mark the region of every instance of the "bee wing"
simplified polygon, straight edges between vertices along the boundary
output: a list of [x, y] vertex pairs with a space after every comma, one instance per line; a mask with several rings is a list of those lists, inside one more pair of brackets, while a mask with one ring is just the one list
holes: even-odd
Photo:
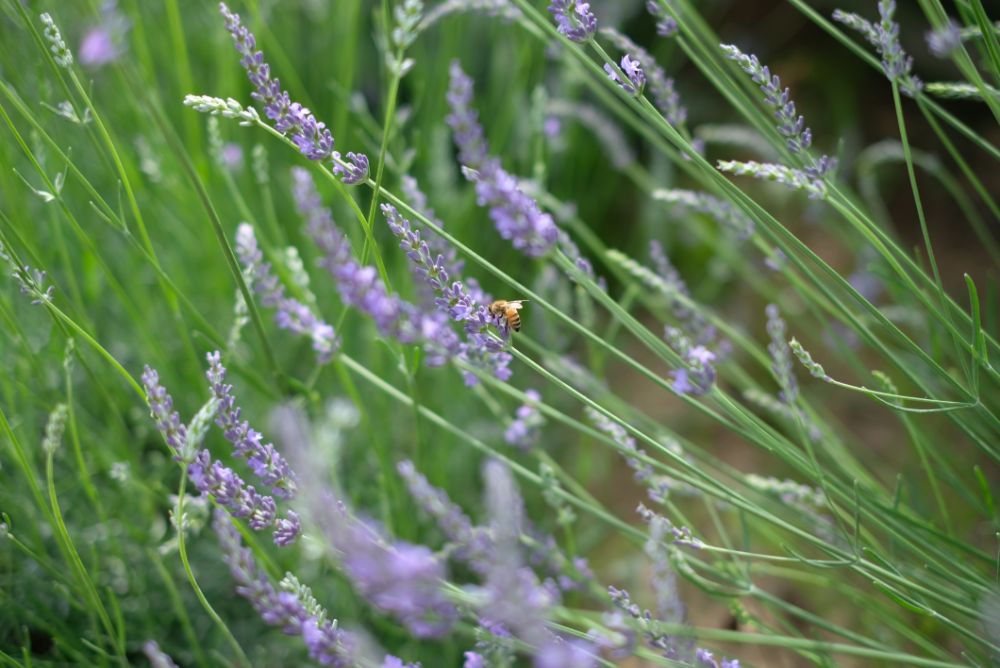
[[519, 311], [522, 307], [522, 302], [529, 300], [513, 300], [508, 302], [508, 307]]

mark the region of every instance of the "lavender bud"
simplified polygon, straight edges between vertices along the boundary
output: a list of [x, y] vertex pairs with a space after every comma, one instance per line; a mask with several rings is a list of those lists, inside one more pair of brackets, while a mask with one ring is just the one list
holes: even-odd
[[798, 386], [792, 368], [792, 364], [786, 339], [786, 327], [785, 322], [781, 317], [777, 305], [770, 304], [766, 307], [767, 323], [767, 330], [771, 340], [768, 347], [772, 360], [772, 373], [782, 390], [780, 396], [782, 400], [789, 404], [794, 404], [798, 394]]
[[60, 446], [64, 432], [68, 415], [68, 406], [64, 403], [58, 403], [49, 415], [45, 430], [45, 435], [42, 442], [43, 451], [48, 455], [52, 455]]
[[631, 59], [626, 53], [621, 60], [621, 70], [626, 76], [626, 80], [621, 79], [616, 69], [611, 64], [605, 64], [604, 69], [610, 79], [616, 83], [627, 93], [634, 96], [638, 96], [642, 94], [646, 81], [645, 74], [641, 68], [639, 61]]
[[[911, 72], [913, 63], [912, 58], [903, 50], [899, 40], [899, 25], [893, 19], [896, 7], [895, 0], [879, 0], [878, 6], [880, 21], [876, 25], [857, 15], [836, 10], [833, 15], [834, 19], [861, 33], [876, 49], [882, 57], [882, 66], [885, 74], [892, 81], [897, 82], [901, 91], [911, 97], [917, 97], [923, 88], [923, 82]], [[948, 48], [954, 41], [954, 31], [951, 31], [941, 48]]]
[[669, 2], [669, 0], [647, 0], [646, 5], [646, 9], [656, 20], [656, 30], [657, 34], [663, 37], [670, 37], [678, 33], [679, 27], [677, 22], [667, 11], [661, 4], [661, 2]]
[[949, 17], [946, 23], [942, 26], [931, 31], [926, 34], [926, 40], [929, 50], [936, 56], [940, 58], [945, 58], [950, 56], [954, 51], [958, 49], [962, 42], [962, 32], [958, 23], [953, 19]]
[[609, 39], [616, 47], [625, 52], [633, 54], [643, 64], [649, 92], [653, 99], [654, 104], [663, 115], [667, 122], [676, 127], [683, 127], [687, 117], [687, 109], [681, 104], [680, 97], [675, 88], [674, 80], [667, 77], [665, 71], [656, 62], [655, 58], [651, 54], [625, 35], [613, 28], [603, 28], [600, 33]]
[[809, 352], [805, 350], [799, 342], [793, 337], [788, 344], [794, 354], [807, 369], [813, 377], [827, 381], [832, 380], [825, 372], [822, 366], [813, 360]]
[[655, 200], [677, 204], [707, 214], [727, 230], [738, 241], [743, 241], [750, 238], [754, 234], [755, 225], [752, 219], [742, 211], [736, 208], [727, 202], [705, 193], [673, 189], [659, 189], [652, 192], [652, 196]]
[[589, 2], [581, 2], [577, 0], [552, 0], [547, 10], [554, 16], [557, 26], [558, 32], [574, 42], [583, 43], [592, 39], [597, 29], [597, 18], [590, 10]]
[[210, 115], [236, 119], [240, 121], [240, 125], [252, 125], [259, 122], [258, 112], [252, 107], [244, 107], [238, 102], [232, 98], [223, 99], [218, 97], [187, 94], [183, 101], [183, 105], [191, 107], [197, 111], [210, 114]]
[[45, 39], [49, 42], [51, 51], [55, 61], [58, 65], [64, 68], [68, 68], [72, 66], [73, 62], [73, 57], [72, 53], [68, 48], [62, 37], [59, 29], [55, 24], [51, 16], [47, 13], [41, 13], [40, 18], [44, 26], [43, 32]]
[[728, 172], [738, 175], [749, 175], [759, 179], [773, 181], [787, 186], [793, 189], [806, 192], [811, 199], [825, 199], [827, 192], [827, 187], [825, 183], [802, 170], [791, 168], [784, 165], [768, 163], [729, 161], [718, 161], [717, 168], [723, 172]]
[[156, 641], [150, 640], [143, 644], [143, 652], [150, 663], [151, 668], [178, 668], [177, 664], [173, 661], [171, 657], [160, 649]]
[[333, 169], [334, 174], [341, 175], [344, 185], [356, 185], [364, 182], [368, 179], [369, 171], [369, 161], [367, 155], [350, 152], [347, 153], [347, 161], [343, 163], [339, 152], [333, 151], [334, 166]]

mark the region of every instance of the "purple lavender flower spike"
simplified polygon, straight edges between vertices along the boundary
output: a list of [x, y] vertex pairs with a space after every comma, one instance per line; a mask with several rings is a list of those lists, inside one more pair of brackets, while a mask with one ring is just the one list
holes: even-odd
[[[861, 33], [869, 43], [873, 45], [882, 57], [883, 71], [890, 80], [898, 83], [901, 92], [911, 97], [917, 97], [923, 89], [923, 82], [916, 76], [912, 74], [913, 59], [903, 50], [899, 40], [899, 25], [893, 19], [896, 7], [895, 0], [879, 0], [878, 5], [880, 20], [876, 25], [856, 14], [835, 10], [832, 16], [835, 20]], [[955, 31], [945, 29], [943, 41], [938, 45], [943, 49], [952, 49], [957, 47], [955, 40]], [[961, 40], [960, 32], [957, 39]]]
[[[591, 667], [595, 650], [590, 643], [582, 643], [570, 652], [561, 652], [565, 647], [552, 648], [551, 645], [562, 645], [567, 642], [544, 629], [550, 606], [554, 603], [553, 591], [540, 583], [532, 570], [522, 564], [519, 547], [523, 518], [523, 502], [510, 471], [500, 461], [492, 460], [483, 465], [486, 488], [486, 502], [490, 515], [495, 548], [491, 553], [486, 572], [485, 592], [487, 600], [482, 609], [482, 616], [492, 623], [501, 625], [523, 641], [535, 648], [535, 668], [544, 668], [557, 665], [584, 668]], [[554, 654], [568, 663], [556, 664], [546, 661]]]
[[[438, 258], [448, 275], [454, 277], [461, 277], [465, 264], [452, 245], [432, 230], [428, 230], [426, 241], [433, 255]], [[426, 195], [421, 191], [417, 182], [412, 176], [404, 175], [401, 184], [405, 198], [413, 208], [421, 213], [441, 229], [445, 226], [443, 221], [438, 218], [429, 204]], [[485, 293], [474, 278], [464, 276], [463, 285], [472, 303], [487, 304], [493, 302], [492, 297]], [[423, 281], [423, 272], [416, 264], [410, 264], [415, 276], [421, 280], [421, 286], [427, 305], [434, 303], [437, 297], [432, 287]]]
[[692, 345], [691, 341], [678, 329], [667, 326], [664, 332], [664, 338], [670, 346], [683, 360], [686, 366], [669, 372], [674, 380], [673, 389], [680, 395], [700, 396], [709, 392], [714, 384], [716, 377], [716, 371], [712, 363], [717, 356], [702, 345]]
[[608, 78], [616, 83], [627, 93], [634, 96], [640, 96], [646, 84], [646, 77], [638, 60], [631, 59], [627, 53], [622, 57], [621, 64], [621, 70], [625, 74], [626, 80], [621, 78], [615, 68], [608, 64], [604, 64], [604, 69], [608, 76]]
[[454, 547], [453, 555], [479, 574], [485, 574], [489, 556], [493, 549], [493, 542], [487, 530], [473, 526], [471, 521], [460, 508], [451, 501], [445, 492], [430, 485], [426, 478], [416, 470], [412, 462], [404, 461], [398, 464], [397, 469], [407, 486], [409, 493], [418, 507], [425, 513], [432, 518]]
[[305, 170], [293, 168], [294, 190], [296, 205], [300, 213], [307, 221], [307, 231], [322, 252], [321, 265], [328, 270], [336, 281], [338, 291], [344, 304], [358, 309], [371, 316], [380, 334], [394, 338], [404, 344], [422, 344], [428, 355], [426, 360], [429, 365], [441, 365], [462, 353], [462, 343], [447, 323], [447, 317], [442, 313], [429, 312], [388, 293], [375, 268], [371, 266], [360, 266], [352, 257], [349, 241], [336, 226], [329, 211], [322, 206], [311, 178]]
[[589, 3], [576, 0], [552, 0], [547, 10], [554, 16], [557, 26], [558, 32], [574, 42], [583, 43], [592, 39], [597, 29], [597, 18], [590, 10]]
[[466, 651], [464, 654], [464, 659], [463, 668], [485, 668], [486, 665], [484, 657], [479, 653], [472, 651]]
[[765, 309], [767, 317], [767, 330], [771, 340], [767, 347], [772, 359], [772, 372], [782, 389], [779, 395], [782, 401], [788, 404], [794, 404], [798, 395], [798, 386], [793, 370], [793, 365], [787, 339], [787, 328], [785, 322], [781, 317], [778, 307], [770, 303]]
[[285, 287], [271, 271], [271, 265], [263, 260], [263, 254], [259, 249], [253, 229], [249, 224], [243, 223], [237, 229], [235, 249], [238, 257], [254, 290], [261, 295], [262, 306], [275, 309], [275, 320], [279, 327], [310, 338], [319, 363], [323, 364], [329, 361], [340, 345], [333, 327], [316, 316], [312, 309], [295, 299], [285, 296]]
[[667, 122], [676, 127], [684, 127], [687, 116], [687, 109], [681, 104], [680, 97], [675, 88], [674, 80], [667, 77], [665, 71], [656, 62], [655, 58], [651, 54], [625, 35], [613, 28], [602, 28], [601, 33], [607, 38], [619, 49], [625, 52], [633, 54], [643, 65], [649, 92], [657, 109], [662, 113]]
[[293, 497], [296, 490], [295, 476], [287, 462], [271, 443], [264, 444], [262, 434], [251, 427], [248, 421], [241, 419], [242, 411], [236, 404], [232, 385], [225, 384], [226, 369], [221, 362], [221, 354], [217, 351], [207, 355], [209, 369], [206, 373], [213, 396], [219, 401], [219, 407], [216, 422], [232, 445], [237, 456], [246, 458], [251, 469], [260, 480], [271, 488], [273, 494], [279, 498], [286, 499]]
[[459, 150], [459, 159], [468, 169], [463, 170], [467, 179], [476, 182], [477, 201], [480, 205], [489, 207], [490, 214], [500, 235], [530, 257], [541, 257], [553, 249], [559, 239], [559, 231], [550, 215], [541, 211], [536, 201], [519, 188], [517, 179], [503, 169], [498, 159], [488, 155], [488, 147], [475, 110], [471, 108], [473, 89], [472, 80], [463, 72], [457, 61], [453, 61], [450, 70], [450, 82], [447, 98], [452, 111], [446, 119], [453, 132], [453, 138]]
[[343, 165], [340, 164], [341, 157], [339, 152], [334, 152], [333, 155], [335, 161], [333, 169], [334, 174], [342, 175], [342, 182], [347, 185], [356, 185], [366, 181], [369, 174], [369, 161], [366, 155], [353, 152], [347, 152], [347, 162]]
[[[480, 290], [470, 293], [458, 276], [449, 275], [445, 254], [433, 254], [429, 243], [421, 237], [421, 233], [391, 205], [383, 204], [381, 209], [391, 230], [400, 240], [400, 246], [406, 253], [414, 273], [433, 291], [435, 308], [452, 320], [463, 324], [466, 334], [466, 340], [455, 347], [453, 356], [474, 367], [488, 370], [503, 381], [510, 377], [509, 364], [511, 355], [503, 351], [503, 343], [490, 336], [487, 324], [493, 320], [489, 313], [486, 303], [476, 301], [473, 296], [485, 297]], [[500, 328], [501, 337], [505, 339], [508, 333]], [[443, 324], [440, 332], [451, 332]]]
[[171, 396], [160, 383], [158, 373], [147, 365], [144, 369], [141, 379], [145, 390], [152, 417], [170, 449], [173, 453], [175, 461], [184, 462], [185, 453], [181, 453], [187, 440], [187, 428], [181, 421], [179, 413], [173, 409], [173, 401]]
[[[334, 150], [334, 138], [325, 124], [317, 120], [309, 110], [298, 103], [291, 101], [287, 92], [282, 89], [279, 80], [271, 76], [270, 66], [264, 61], [263, 53], [256, 49], [256, 38], [241, 23], [240, 16], [230, 11], [224, 2], [220, 2], [219, 7], [237, 50], [242, 56], [240, 61], [255, 89], [251, 96], [264, 106], [266, 116], [273, 121], [276, 131], [288, 136], [309, 160], [325, 162], [341, 157]], [[364, 155], [348, 153], [349, 164], [345, 167], [334, 161], [332, 168], [334, 173], [342, 176], [342, 180], [349, 185], [361, 182], [367, 177], [368, 158]]]
[[646, 7], [648, 12], [657, 20], [656, 25], [656, 30], [657, 34], [663, 37], [670, 37], [676, 34], [679, 28], [677, 21], [663, 8], [659, 0], [647, 0]]
[[795, 103], [791, 100], [789, 88], [782, 89], [780, 78], [776, 75], [772, 75], [768, 67], [761, 64], [756, 56], [745, 54], [737, 46], [724, 44], [720, 45], [727, 58], [736, 61], [739, 65], [760, 87], [765, 96], [765, 102], [775, 110], [779, 133], [787, 139], [788, 149], [793, 153], [801, 153], [810, 147], [812, 137], [811, 130], [805, 126], [805, 120], [801, 115], [797, 115]]
[[450, 631], [458, 617], [458, 611], [445, 597], [441, 590], [441, 583], [446, 575], [443, 565], [427, 547], [400, 542], [389, 546], [374, 527], [345, 517], [345, 526], [338, 529], [331, 529], [335, 547], [343, 553], [343, 567], [358, 589], [376, 608], [395, 616], [417, 637], [428, 638], [443, 637]]
[[529, 389], [525, 391], [528, 401], [520, 406], [515, 413], [515, 417], [508, 426], [503, 437], [507, 443], [526, 451], [533, 447], [537, 442], [544, 419], [537, 407], [537, 403], [541, 401], [541, 395], [535, 390]]
[[236, 592], [247, 599], [268, 625], [282, 628], [287, 635], [302, 635], [310, 657], [322, 665], [337, 668], [349, 668], [357, 663], [357, 640], [349, 633], [338, 628], [336, 623], [311, 616], [297, 596], [289, 592], [277, 592], [262, 569], [257, 566], [251, 549], [243, 547], [240, 535], [224, 511], [216, 509], [213, 526], [219, 538], [224, 560], [237, 584]]
[[829, 173], [836, 165], [835, 159], [825, 156], [826, 160], [814, 161], [813, 166], [805, 170], [795, 169], [782, 164], [733, 161], [718, 161], [717, 166], [720, 171], [732, 173], [738, 175], [749, 175], [759, 179], [780, 183], [793, 189], [807, 192], [809, 199], [824, 199], [828, 191], [826, 183], [822, 180], [820, 170], [824, 169]]
[[[157, 372], [147, 366], [142, 376], [152, 415], [177, 461], [187, 464], [188, 475], [194, 485], [202, 494], [211, 495], [221, 505], [229, 509], [234, 516], [246, 518], [253, 529], [262, 530], [277, 525], [274, 538], [278, 545], [287, 545], [293, 542], [298, 532], [297, 518], [291, 512], [287, 521], [278, 519], [276, 503], [272, 497], [259, 494], [253, 486], [246, 484], [238, 474], [218, 460], [213, 461], [208, 449], [194, 450], [195, 444], [189, 441], [189, 429], [181, 422], [179, 414], [173, 410], [172, 398], [160, 384]], [[239, 411], [233, 408], [228, 387], [221, 398], [213, 397], [215, 411], [221, 401], [231, 418], [220, 418], [219, 424], [225, 429], [224, 421], [238, 420]], [[220, 388], [224, 372], [213, 368], [209, 373], [210, 381], [217, 377]], [[191, 434], [200, 431], [196, 426], [191, 426]], [[285, 478], [291, 479], [291, 471], [284, 471]]]
[[958, 49], [962, 42], [962, 33], [959, 24], [953, 19], [949, 17], [946, 23], [941, 27], [931, 31], [926, 34], [926, 41], [929, 49], [937, 58], [948, 58], [954, 51]]

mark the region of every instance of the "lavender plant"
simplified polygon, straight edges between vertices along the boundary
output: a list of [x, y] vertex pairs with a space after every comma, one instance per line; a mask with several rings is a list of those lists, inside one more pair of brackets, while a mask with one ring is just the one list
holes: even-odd
[[[0, 156], [0, 327], [0, 561], [6, 569], [0, 654], [9, 665], [326, 665], [370, 668], [812, 665], [986, 666], [998, 661], [995, 506], [1000, 416], [995, 172], [1000, 46], [990, 3], [873, 2], [829, 19], [809, 0], [767, 8], [775, 23], [720, 20], [760, 14], [753, 2], [450, 0], [196, 6], [7, 2], [0, 30]], [[522, 300], [520, 331], [488, 309], [495, 297]]]

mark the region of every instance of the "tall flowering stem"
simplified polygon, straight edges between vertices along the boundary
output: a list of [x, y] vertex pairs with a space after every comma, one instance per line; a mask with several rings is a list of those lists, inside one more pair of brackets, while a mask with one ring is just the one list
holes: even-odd
[[461, 352], [461, 341], [448, 325], [446, 316], [442, 313], [428, 312], [415, 306], [388, 292], [375, 267], [362, 265], [354, 260], [348, 239], [336, 225], [329, 210], [323, 207], [311, 177], [305, 169], [295, 168], [293, 172], [295, 202], [299, 213], [307, 220], [307, 231], [322, 253], [320, 264], [332, 274], [343, 303], [371, 316], [380, 334], [393, 338], [404, 344], [422, 344], [428, 354], [427, 363], [434, 366], [443, 364]]
[[[487, 305], [476, 301], [460, 280], [453, 280], [448, 272], [443, 254], [433, 255], [428, 242], [421, 237], [420, 230], [413, 227], [392, 205], [383, 204], [382, 209], [391, 230], [400, 240], [400, 246], [406, 253], [415, 271], [436, 294], [435, 305], [452, 320], [463, 324], [467, 340], [458, 348], [457, 357], [473, 366], [487, 369], [502, 380], [509, 380], [511, 373], [509, 367], [511, 356], [503, 350], [505, 340], [509, 334], [506, 323], [499, 321], [491, 315]], [[492, 336], [489, 329], [490, 324], [496, 325], [501, 334], [501, 339]], [[467, 383], [471, 383], [475, 377], [471, 374], [465, 373]]]
[[345, 162], [334, 148], [334, 138], [324, 123], [318, 121], [309, 109], [291, 100], [289, 94], [281, 88], [279, 79], [271, 75], [271, 69], [262, 52], [257, 49], [255, 37], [242, 23], [239, 15], [230, 11], [223, 1], [219, 7], [238, 52], [242, 56], [240, 62], [254, 88], [252, 97], [264, 106], [265, 115], [274, 122], [275, 129], [292, 140], [304, 156], [311, 160], [329, 163], [334, 173], [341, 175], [344, 182], [349, 185], [360, 183], [367, 179], [368, 169], [368, 158], [361, 154], [349, 153]]
[[[898, 83], [901, 91], [911, 97], [917, 97], [925, 84], [912, 73], [913, 59], [903, 50], [899, 40], [899, 25], [894, 20], [896, 5], [895, 0], [878, 0], [879, 23], [874, 24], [856, 14], [839, 10], [834, 10], [833, 19], [859, 32], [881, 54], [883, 71], [890, 80]], [[954, 28], [945, 33], [947, 37], [932, 45], [937, 53], [947, 52], [955, 48], [962, 38]]]
[[254, 609], [268, 625], [280, 628], [288, 635], [302, 636], [310, 657], [322, 665], [337, 668], [349, 668], [357, 664], [357, 639], [351, 634], [338, 628], [336, 623], [310, 615], [302, 601], [292, 592], [276, 590], [263, 570], [257, 564], [250, 549], [243, 546], [239, 532], [223, 510], [216, 509], [213, 526], [219, 538], [224, 560], [237, 584], [236, 590], [239, 595], [250, 601]]
[[824, 181], [805, 171], [779, 164], [769, 163], [761, 163], [754, 161], [731, 161], [719, 160], [716, 167], [721, 171], [741, 175], [749, 175], [758, 179], [780, 183], [794, 190], [806, 192], [810, 199], [825, 199], [828, 189]]
[[444, 594], [441, 586], [447, 575], [443, 560], [426, 547], [401, 541], [391, 541], [377, 524], [356, 516], [328, 487], [323, 472], [323, 463], [312, 449], [314, 431], [303, 412], [294, 406], [282, 406], [274, 411], [272, 421], [279, 438], [295, 465], [302, 473], [302, 506], [308, 518], [337, 554], [344, 571], [358, 591], [378, 609], [397, 618], [417, 637], [442, 637], [450, 631], [458, 617], [458, 612]]
[[251, 427], [248, 421], [242, 419], [242, 409], [237, 405], [233, 392], [233, 386], [224, 382], [227, 371], [221, 362], [221, 354], [217, 351], [206, 355], [210, 366], [206, 374], [213, 396], [219, 402], [216, 423], [223, 431], [226, 438], [233, 445], [235, 454], [246, 458], [249, 466], [256, 476], [265, 484], [269, 486], [276, 497], [286, 499], [294, 496], [296, 489], [296, 477], [285, 459], [276, 449], [272, 443], [263, 443], [263, 435]]
[[479, 574], [483, 574], [493, 547], [493, 541], [488, 531], [480, 527], [476, 527], [462, 509], [452, 502], [444, 491], [431, 485], [409, 460], [398, 463], [397, 469], [406, 484], [411, 497], [419, 508], [433, 520], [452, 544], [453, 555]]
[[235, 250], [250, 284], [261, 297], [261, 302], [263, 306], [275, 309], [275, 320], [279, 327], [310, 338], [320, 364], [328, 362], [339, 347], [339, 342], [333, 327], [318, 317], [311, 308], [293, 298], [286, 296], [285, 287], [278, 278], [272, 273], [270, 264], [264, 261], [262, 251], [259, 249], [253, 227], [243, 222], [237, 229]]
[[776, 74], [772, 75], [768, 67], [760, 63], [757, 56], [743, 53], [736, 45], [723, 44], [721, 47], [726, 57], [737, 62], [742, 69], [758, 84], [765, 97], [765, 102], [774, 109], [778, 132], [787, 140], [788, 149], [793, 153], [801, 153], [810, 147], [812, 140], [811, 130], [805, 126], [805, 118], [797, 114], [796, 106], [790, 95], [789, 88], [782, 88], [780, 79]]
[[559, 240], [559, 231], [550, 215], [541, 211], [536, 201], [521, 190], [515, 177], [503, 169], [498, 159], [489, 155], [489, 149], [476, 111], [472, 108], [473, 82], [462, 70], [457, 61], [453, 61], [450, 70], [450, 82], [447, 98], [451, 111], [446, 120], [452, 130], [455, 143], [459, 150], [459, 159], [467, 169], [463, 170], [467, 179], [475, 182], [478, 203], [487, 207], [500, 235], [530, 257], [540, 257], [551, 251]]
[[[206, 431], [219, 407], [219, 400], [214, 396], [187, 426], [182, 423], [178, 412], [173, 410], [173, 398], [160, 383], [158, 373], [147, 365], [141, 377], [152, 416], [177, 461], [186, 465], [188, 476], [199, 492], [212, 497], [235, 516], [247, 519], [249, 525], [255, 530], [273, 529], [273, 541], [281, 547], [294, 543], [300, 532], [299, 516], [292, 510], [283, 517], [278, 514], [277, 505], [272, 496], [259, 494], [252, 485], [248, 485], [238, 474], [219, 460], [214, 460], [207, 448], [199, 448]], [[275, 461], [273, 457], [268, 463], [260, 462], [257, 467], [266, 474]], [[290, 480], [293, 474], [289, 471], [285, 475]]]

